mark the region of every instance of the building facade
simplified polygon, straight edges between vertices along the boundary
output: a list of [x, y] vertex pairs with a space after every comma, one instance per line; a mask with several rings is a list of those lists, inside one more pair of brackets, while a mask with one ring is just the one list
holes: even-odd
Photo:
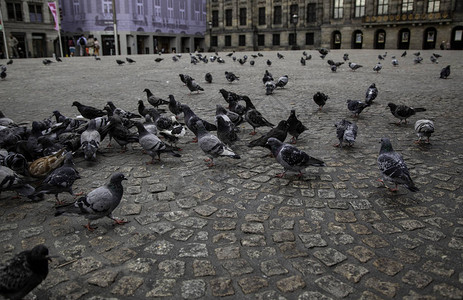
[[[119, 53], [123, 55], [136, 54], [153, 54], [159, 51], [170, 52], [190, 52], [204, 48], [204, 34], [206, 27], [206, 0], [115, 0], [116, 21], [119, 44]], [[112, 0], [60, 0], [62, 19], [62, 29], [67, 40], [71, 38], [75, 41], [77, 37], [83, 34], [87, 37], [91, 34], [100, 41], [101, 49], [100, 54], [105, 55], [115, 54], [115, 46]]]
[[[31, 57], [43, 57], [50, 56], [54, 53], [59, 53], [55, 50], [58, 45], [58, 33], [54, 28], [54, 20], [48, 7], [48, 1], [44, 0], [36, 0], [32, 1], [20, 0], [0, 0], [0, 7], [3, 19], [2, 27], [5, 31], [5, 35], [8, 40], [10, 33], [18, 40], [17, 51], [17, 55], [14, 53], [9, 53], [10, 57], [18, 57], [22, 58]], [[0, 35], [0, 56], [4, 57], [6, 52], [4, 46], [3, 35]]]
[[206, 33], [206, 45], [212, 50], [232, 49], [247, 50], [288, 49], [308, 49], [320, 47], [335, 49], [363, 48], [368, 49], [438, 49], [443, 44], [445, 48], [456, 49], [463, 49], [463, 0], [266, 0], [208, 0], [207, 6], [208, 18], [208, 25]]

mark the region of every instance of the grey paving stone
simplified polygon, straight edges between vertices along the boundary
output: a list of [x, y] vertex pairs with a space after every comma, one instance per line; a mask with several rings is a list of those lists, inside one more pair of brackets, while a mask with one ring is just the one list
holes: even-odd
[[318, 250], [313, 253], [314, 256], [320, 260], [327, 266], [332, 266], [337, 264], [347, 259], [347, 257], [343, 254], [335, 249], [331, 248], [328, 248], [324, 249]]
[[193, 280], [187, 280], [182, 282], [181, 289], [181, 294], [183, 299], [197, 299], [202, 297], [205, 295], [206, 285], [205, 281], [200, 279], [197, 279]]
[[329, 275], [327, 275], [315, 280], [316, 284], [325, 291], [333, 295], [338, 298], [344, 298], [351, 294], [354, 290], [351, 286], [344, 283], [333, 276]]

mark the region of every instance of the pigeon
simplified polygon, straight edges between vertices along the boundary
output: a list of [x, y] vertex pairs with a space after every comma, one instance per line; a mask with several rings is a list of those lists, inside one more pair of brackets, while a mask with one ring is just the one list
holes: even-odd
[[81, 147], [84, 153], [84, 160], [96, 160], [96, 153], [100, 145], [101, 139], [100, 133], [96, 130], [96, 123], [95, 118], [89, 121], [87, 129], [82, 133], [80, 139], [81, 143]]
[[432, 53], [433, 56], [438, 59], [438, 58], [443, 57], [441, 55], [436, 53]]
[[413, 56], [419, 57], [421, 53], [419, 51], [412, 54], [415, 55]]
[[272, 63], [268, 58], [266, 62], [267, 66], [271, 66]]
[[218, 57], [217, 60], [218, 63], [225, 63], [225, 61], [220, 57]]
[[[123, 120], [118, 115], [110, 116], [109, 122], [106, 129], [102, 129], [103, 131], [107, 131], [110, 137], [110, 139], [114, 139], [121, 147], [121, 151], [125, 153], [128, 143], [134, 143], [138, 142], [138, 134], [132, 132], [123, 124]], [[110, 143], [109, 145], [106, 147], [110, 147]]]
[[188, 75], [186, 74], [179, 74], [180, 79], [186, 86], [186, 79], [188, 78], [192, 78], [190, 79], [195, 80]]
[[315, 166], [320, 167], [325, 166], [324, 162], [310, 156], [306, 153], [289, 144], [284, 143], [275, 138], [269, 138], [267, 143], [270, 147], [272, 154], [276, 158], [277, 162], [281, 164], [284, 168], [284, 172], [276, 175], [278, 177], [282, 177], [289, 171], [294, 172], [298, 172], [298, 177], [302, 177], [303, 175], [302, 171], [306, 168], [310, 166]]
[[0, 166], [0, 194], [5, 191], [14, 191], [18, 194], [24, 196], [29, 196], [33, 194], [35, 190], [32, 186], [24, 182], [24, 180], [20, 178], [18, 174], [11, 169], [5, 166]]
[[225, 144], [230, 147], [238, 140], [237, 132], [239, 131], [234, 122], [228, 117], [226, 109], [220, 105], [216, 105], [216, 114], [217, 134], [218, 138]]
[[34, 195], [31, 197], [38, 197], [44, 194], [54, 194], [58, 204], [62, 204], [58, 197], [59, 193], [67, 192], [74, 197], [72, 186], [76, 180], [81, 178], [78, 171], [75, 169], [75, 165], [72, 159], [72, 153], [67, 151], [63, 165], [52, 171], [43, 181], [40, 185], [36, 187]]
[[251, 66], [254, 66], [255, 65], [255, 61], [254, 60], [250, 60], [250, 62], [249, 62]]
[[305, 57], [301, 57], [300, 61], [302, 66], [305, 66], [306, 64], [306, 59], [303, 58]]
[[430, 57], [430, 61], [433, 63], [438, 64], [438, 61], [436, 57], [432, 55]]
[[288, 132], [292, 137], [290, 143], [295, 144], [296, 144], [299, 136], [301, 134], [309, 128], [305, 127], [302, 123], [297, 117], [294, 109], [290, 111], [290, 115], [287, 120], [289, 126], [288, 131]]
[[255, 106], [251, 103], [249, 98], [248, 98], [244, 100], [246, 103], [246, 107], [245, 120], [253, 127], [253, 131], [249, 134], [251, 135], [255, 135], [256, 133], [255, 129], [259, 127], [267, 126], [270, 127], [274, 127], [274, 124], [271, 123], [265, 119], [262, 115], [257, 109], [253, 108], [250, 108]]
[[345, 61], [349, 60], [349, 54], [347, 53], [346, 52], [343, 56], [343, 60]]
[[175, 63], [176, 62], [178, 61], [178, 58], [175, 56], [173, 56], [172, 59]]
[[334, 66], [338, 67], [344, 64], [344, 62], [334, 62], [334, 61], [330, 59], [330, 60], [327, 61], [327, 63], [331, 66], [336, 65]]
[[13, 64], [13, 60], [11, 58], [7, 63], [7, 65], [9, 65]]
[[283, 75], [285, 76], [280, 77], [276, 83], [276, 87], [283, 88], [288, 82], [288, 75]]
[[371, 105], [374, 99], [376, 99], [376, 98], [378, 94], [378, 90], [376, 87], [375, 83], [372, 83], [367, 90], [366, 93], [365, 103], [369, 105]]
[[[172, 115], [171, 120], [171, 126], [168, 128], [163, 129], [159, 131], [159, 134], [163, 137], [172, 145], [176, 145], [176, 144], [180, 137], [184, 136], [186, 132], [185, 127], [177, 121], [176, 117]], [[180, 147], [176, 150], [181, 151]], [[145, 128], [148, 127], [144, 123]]]
[[139, 99], [141, 100], [138, 100], [138, 104], [137, 109], [140, 115], [145, 118], [146, 116], [147, 115], [151, 112], [157, 110], [154, 108], [147, 108], [144, 104], [143, 100]]
[[417, 134], [419, 138], [416, 142], [417, 143], [421, 143], [423, 137], [427, 137], [427, 141], [429, 144], [430, 137], [433, 132], [434, 134], [434, 123], [430, 120], [423, 119], [415, 122], [415, 126], [414, 127]]
[[397, 105], [393, 103], [388, 103], [388, 107], [389, 107], [391, 112], [394, 116], [400, 120], [398, 124], [396, 125], [401, 125], [402, 120], [405, 120], [405, 125], [407, 122], [407, 118], [411, 117], [411, 116], [415, 115], [416, 112], [423, 112], [427, 110], [424, 108], [415, 108], [409, 107], [405, 105]]
[[0, 74], [0, 78], [1, 80], [5, 80], [7, 76], [6, 70], [1, 70]]
[[384, 60], [384, 57], [382, 55], [378, 55], [378, 59], [380, 60]]
[[364, 66], [361, 65], [356, 63], [350, 62], [349, 61], [348, 66], [352, 69], [350, 70], [354, 71]]
[[277, 139], [282, 142], [284, 142], [287, 136], [289, 127], [288, 121], [284, 120], [283, 120], [279, 122], [277, 126], [268, 131], [265, 135], [263, 135], [257, 139], [252, 141], [248, 143], [247, 147], [254, 147], [258, 146], [270, 149], [269, 145], [267, 145], [267, 143], [268, 139], [272, 137]]
[[394, 67], [398, 66], [399, 64], [399, 63], [395, 56], [390, 57], [392, 58], [391, 62]]
[[[377, 161], [383, 179], [387, 181], [391, 182], [395, 184], [395, 188], [389, 191], [398, 191], [397, 185], [403, 185], [408, 189], [413, 192], [419, 191], [411, 179], [409, 171], [402, 156], [398, 153], [394, 151], [391, 143], [388, 138], [381, 138], [381, 147]], [[380, 179], [378, 180], [384, 184], [383, 180]]]
[[48, 59], [45, 59], [41, 62], [45, 65], [49, 65], [54, 62]]
[[369, 105], [360, 101], [356, 100], [347, 100], [347, 106], [348, 110], [352, 112], [354, 115], [354, 117], [359, 117], [359, 115], [365, 108], [369, 106]]
[[11, 169], [15, 172], [22, 175], [26, 176], [30, 175], [28, 173], [28, 163], [26, 158], [22, 154], [13, 152], [9, 152], [5, 149], [1, 149], [0, 152], [0, 165], [1, 165], [5, 166]]
[[379, 72], [382, 68], [382, 64], [379, 62], [373, 67], [373, 71], [377, 72], [378, 74]]
[[176, 118], [178, 118], [183, 114], [183, 110], [182, 105], [180, 102], [176, 101], [175, 97], [173, 95], [169, 95], [168, 98], [169, 98], [169, 102], [168, 107], [170, 112], [176, 116]]
[[221, 156], [225, 156], [230, 157], [234, 159], [240, 159], [240, 156], [236, 154], [229, 148], [216, 136], [212, 134], [206, 129], [201, 120], [198, 120], [196, 123], [198, 142], [198, 144], [203, 151], [209, 158], [210, 163], [209, 163], [208, 167], [214, 166], [213, 159]]
[[103, 110], [90, 106], [85, 105], [78, 102], [79, 101], [74, 101], [72, 104], [72, 106], [76, 106], [79, 112], [84, 118], [89, 119], [93, 119], [99, 117], [101, 117], [107, 115]]
[[203, 91], [205, 90], [190, 77], [189, 77], [187, 78], [186, 79], [186, 85], [190, 91], [190, 93], [196, 91], [199, 93], [199, 91]]
[[116, 107], [112, 101], [108, 101], [107, 104], [111, 110], [113, 114], [119, 115], [121, 118], [126, 119], [141, 118], [141, 115], [136, 114], [131, 112], [126, 111], [120, 108]]
[[56, 59], [57, 62], [62, 62], [61, 58], [57, 56]]
[[414, 59], [414, 64], [420, 64], [423, 60], [423, 58], [419, 56], [416, 56]]
[[321, 55], [325, 55], [326, 56], [329, 52], [329, 50], [325, 48], [321, 48], [316, 50], [318, 50], [318, 51]]
[[143, 125], [147, 131], [155, 135], [157, 135], [158, 132], [157, 127], [154, 123], [151, 116], [148, 114], [146, 114], [144, 123], [143, 124]]
[[265, 83], [266, 95], [269, 95], [273, 94], [273, 93], [276, 88], [277, 87], [275, 82], [273, 81], [268, 81]]
[[319, 110], [321, 111], [324, 106], [329, 98], [326, 94], [319, 92], [317, 92], [313, 97], [314, 102], [319, 106]]
[[33, 161], [29, 166], [29, 174], [33, 177], [40, 178], [45, 177], [51, 172], [62, 164], [65, 158], [66, 149], [64, 148], [54, 154], [46, 156], [41, 157]]
[[336, 72], [337, 70], [337, 66], [335, 64], [331, 64], [333, 65], [330, 65], [330, 68], [332, 72]]
[[125, 63], [124, 61], [117, 59], [116, 61], [119, 66]]
[[152, 160], [146, 164], [153, 164], [156, 156], [160, 162], [160, 153], [168, 153], [175, 157], [181, 157], [181, 155], [175, 151], [176, 149], [166, 144], [160, 140], [157, 136], [153, 134], [148, 132], [145, 128], [141, 122], [135, 122], [135, 126], [137, 127], [139, 135], [139, 142], [142, 147], [146, 152], [148, 154], [152, 157]]
[[197, 121], [202, 121], [203, 126], [205, 127], [207, 131], [216, 131], [217, 129], [216, 125], [213, 124], [203, 120], [198, 117], [191, 109], [188, 105], [183, 105], [182, 108], [183, 108], [184, 116], [184, 122], [188, 129], [194, 133], [197, 138]]
[[274, 81], [272, 74], [267, 70], [266, 69], [262, 80], [263, 81], [263, 85], [264, 84], [269, 81]]
[[135, 63], [136, 61], [128, 57], [126, 57], [126, 61], [131, 64], [131, 63]]
[[278, 52], [277, 51], [277, 56], [279, 59], [283, 59], [285, 57], [283, 55]]
[[407, 53], [407, 51], [404, 51], [401, 56], [402, 57], [406, 57]]
[[259, 51], [257, 55], [260, 57], [262, 57], [265, 56], [261, 53]]
[[212, 83], [212, 77], [211, 73], [207, 72], [209, 73], [206, 73], [205, 77], [205, 81], [209, 83]]
[[48, 262], [51, 261], [48, 248], [41, 243], [30, 250], [23, 251], [17, 254], [3, 265], [0, 266], [0, 295], [8, 299], [22, 299], [43, 281], [47, 277], [49, 270]]
[[450, 74], [450, 65], [447, 65], [446, 67], [441, 70], [440, 74], [440, 78], [445, 79], [447, 79]]
[[229, 103], [229, 107], [230, 111], [236, 114], [240, 117], [245, 115], [247, 109], [246, 108], [246, 107], [240, 104], [239, 104], [238, 100], [230, 99]]
[[235, 75], [235, 74], [231, 72], [225, 71], [225, 76], [228, 82], [229, 81], [231, 83], [236, 80], [239, 80], [239, 77]]
[[51, 140], [48, 136], [41, 136], [37, 139], [37, 143], [42, 147], [42, 154], [45, 156], [53, 155], [63, 148], [65, 147], [59, 143], [56, 142]]
[[97, 61], [101, 61], [101, 58], [97, 56], [94, 56], [95, 60]]
[[148, 88], [146, 88], [142, 91], [145, 92], [147, 96], [147, 100], [150, 104], [156, 108], [161, 105], [165, 105], [169, 104], [169, 101], [165, 100], [155, 96]]
[[357, 134], [358, 128], [356, 124], [343, 119], [343, 120], [336, 122], [335, 125], [337, 129], [336, 132], [339, 143], [333, 146], [342, 148], [343, 146], [343, 142], [347, 143], [349, 147], [352, 147], [355, 142], [355, 141]]
[[236, 52], [234, 51], [232, 52], [227, 54], [226, 56], [230, 57]]
[[122, 181], [128, 179], [121, 173], [114, 173], [111, 177], [109, 183], [93, 190], [83, 197], [81, 197], [73, 203], [60, 206], [56, 208], [55, 217], [64, 214], [75, 214], [84, 215], [89, 220], [87, 225], [83, 225], [90, 231], [93, 231], [97, 227], [91, 227], [90, 222], [100, 218], [107, 217], [115, 221], [116, 224], [122, 224], [127, 223], [127, 221], [118, 219], [112, 216], [112, 212], [119, 204], [123, 195], [123, 190]]

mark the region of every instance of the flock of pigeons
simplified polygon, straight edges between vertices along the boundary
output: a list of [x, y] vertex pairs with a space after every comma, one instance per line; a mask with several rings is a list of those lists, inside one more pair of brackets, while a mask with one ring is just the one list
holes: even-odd
[[[283, 172], [276, 176], [283, 177], [288, 172], [294, 172], [302, 178], [304, 169], [310, 166], [324, 167], [326, 163], [309, 155], [295, 146], [300, 135], [308, 129], [296, 116], [296, 111], [292, 109], [287, 120], [281, 120], [276, 126], [267, 120], [256, 108], [249, 97], [223, 89], [219, 91], [225, 101], [224, 105], [216, 104], [215, 124], [198, 117], [189, 105], [178, 102], [172, 94], [168, 100], [156, 96], [148, 89], [144, 89], [149, 108], [142, 99], [138, 101], [138, 113], [129, 112], [109, 101], [103, 109], [97, 108], [74, 101], [71, 105], [76, 107], [81, 117], [75, 118], [66, 117], [58, 111], [53, 111], [53, 116], [45, 120], [32, 122], [31, 128], [16, 123], [0, 112], [0, 192], [13, 191], [34, 201], [42, 200], [45, 194], [55, 195], [57, 203], [55, 215], [68, 214], [84, 215], [89, 221], [85, 226], [90, 231], [95, 230], [90, 221], [108, 216], [118, 224], [127, 222], [112, 216], [112, 212], [120, 203], [123, 193], [122, 182], [127, 178], [121, 173], [114, 173], [107, 184], [97, 188], [72, 203], [64, 204], [59, 200], [58, 195], [65, 192], [75, 196], [71, 185], [80, 178], [73, 162], [73, 156], [82, 155], [86, 160], [97, 161], [97, 154], [102, 141], [108, 136], [110, 147], [113, 140], [125, 151], [128, 144], [138, 143], [151, 158], [148, 164], [154, 163], [164, 153], [177, 157], [182, 157], [177, 142], [184, 136], [187, 129], [196, 135], [194, 140], [208, 158], [210, 168], [214, 165], [214, 159], [221, 157], [241, 159], [234, 149], [235, 142], [239, 140], [240, 126], [245, 121], [254, 128], [250, 135], [256, 135], [256, 128], [267, 127], [272, 128], [247, 144], [248, 147], [265, 147], [283, 168]], [[49, 257], [47, 246], [39, 245], [30, 250], [21, 252], [5, 265], [0, 267], [0, 294], [11, 299], [21, 299], [47, 277]], [[383, 179], [396, 185], [393, 191], [401, 184], [414, 193], [419, 190], [413, 182], [402, 156], [394, 151], [389, 138], [383, 138], [377, 162]], [[343, 119], [335, 123], [338, 142], [334, 147], [354, 146], [358, 130], [357, 123]], [[365, 101], [347, 100], [347, 108], [357, 119], [364, 109], [370, 107], [378, 95], [378, 90], [374, 82], [366, 90]], [[398, 125], [417, 113], [426, 110], [388, 103], [388, 106], [393, 116], [399, 119]], [[284, 88], [288, 82], [288, 75], [283, 75], [276, 81], [267, 69], [262, 79], [267, 95], [271, 94], [278, 88]], [[419, 138], [416, 143], [427, 142], [434, 131], [434, 122], [425, 119], [416, 121], [415, 130]], [[180, 79], [192, 93], [205, 90], [188, 74], [179, 74]], [[212, 62], [225, 63], [217, 53], [209, 58], [202, 55], [190, 55], [192, 64]], [[329, 99], [328, 95], [317, 91], [312, 99], [321, 111]], [[240, 77], [227, 70], [225, 79], [231, 83], [239, 81]], [[237, 59], [233, 51], [227, 56], [243, 65], [247, 62], [248, 56]], [[345, 62], [335, 62], [329, 59], [330, 70], [334, 72]], [[311, 57], [304, 50], [300, 63], [304, 66]], [[440, 78], [447, 78], [450, 74], [450, 65], [442, 70]], [[329, 50], [323, 48], [318, 50], [323, 60], [328, 54]], [[349, 67], [354, 71], [363, 66], [349, 61]], [[255, 59], [264, 55], [258, 52], [249, 62], [251, 66], [255, 64]], [[210, 72], [203, 77], [208, 84], [213, 80]], [[380, 73], [381, 67], [379, 62], [373, 70]], [[26, 178], [37, 178], [36, 183], [28, 182]], [[178, 61], [182, 55], [173, 55], [173, 61]], [[290, 143], [284, 143], [288, 135], [292, 137]], [[284, 59], [283, 54], [277, 53], [277, 59]], [[127, 58], [127, 63], [135, 63], [133, 59]], [[348, 62], [349, 56], [345, 54], [343, 60]], [[393, 57], [392, 64], [396, 65], [397, 58]], [[383, 61], [387, 54], [378, 56]], [[3, 75], [7, 67], [1, 66]], [[271, 60], [267, 59], [267, 65], [271, 66]], [[119, 66], [126, 62], [118, 60]]]

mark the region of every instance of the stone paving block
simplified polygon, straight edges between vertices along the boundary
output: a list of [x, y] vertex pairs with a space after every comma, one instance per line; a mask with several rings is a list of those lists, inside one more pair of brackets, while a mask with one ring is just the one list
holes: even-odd
[[255, 276], [251, 276], [249, 277], [245, 277], [238, 280], [238, 283], [242, 290], [244, 294], [248, 294], [257, 292], [258, 291], [263, 288], [267, 287], [269, 285], [268, 280]]
[[322, 293], [315, 291], [304, 291], [299, 295], [297, 299], [300, 300], [333, 300], [333, 298], [327, 296], [322, 294]]
[[237, 222], [232, 220], [218, 220], [220, 221], [215, 221], [213, 225], [214, 230], [218, 230], [225, 231], [234, 230], [236, 227]]
[[303, 217], [304, 215], [304, 210], [302, 210], [298, 207], [293, 207], [283, 206], [285, 207], [281, 207], [278, 211], [278, 216], [281, 217], [286, 218], [290, 218]]
[[232, 276], [240, 276], [246, 274], [252, 273], [254, 269], [253, 269], [247, 261], [243, 259], [234, 259], [236, 260], [231, 260], [223, 262], [222, 265], [230, 274]]
[[372, 248], [382, 248], [386, 247], [390, 245], [386, 240], [381, 237], [377, 235], [373, 235], [363, 238], [362, 240], [364, 243]]
[[387, 223], [376, 223], [371, 226], [378, 231], [383, 234], [390, 234], [397, 233], [401, 232], [401, 229], [391, 224]]
[[394, 248], [393, 250], [392, 248], [393, 257], [397, 258], [400, 261], [404, 263], [409, 263], [413, 264], [418, 262], [421, 260], [421, 256], [412, 251], [398, 248]]
[[362, 235], [367, 235], [372, 233], [372, 232], [368, 227], [361, 224], [349, 224], [352, 230], [353, 231], [357, 234]]
[[68, 282], [70, 283], [66, 284], [61, 288], [54, 291], [51, 296], [50, 299], [56, 300], [61, 299], [65, 299], [74, 300], [78, 299], [87, 294], [88, 294], [89, 290], [75, 282]]
[[278, 231], [273, 233], [272, 236], [273, 241], [277, 243], [286, 242], [291, 242], [295, 241], [295, 238], [294, 233], [288, 230], [284, 230], [286, 231]]
[[425, 287], [431, 283], [433, 279], [429, 276], [424, 273], [418, 272], [413, 270], [409, 270], [402, 278], [402, 282], [415, 286], [417, 288], [421, 289]]
[[321, 234], [310, 234], [302, 233], [304, 234], [299, 234], [299, 237], [304, 244], [305, 247], [309, 248], [320, 247], [324, 247], [328, 245], [326, 241], [323, 239]]
[[229, 247], [225, 247], [217, 248], [215, 249], [215, 253], [218, 259], [221, 260], [228, 259], [232, 259], [239, 258], [240, 256], [240, 248], [237, 246], [227, 246]]
[[373, 277], [366, 280], [365, 285], [370, 288], [375, 290], [380, 293], [386, 296], [391, 298], [395, 296], [399, 288], [399, 284], [391, 282], [385, 281], [383, 281], [377, 278]]
[[254, 222], [250, 223], [245, 223], [241, 224], [241, 231], [245, 233], [254, 234], [264, 234], [265, 230], [264, 225], [261, 223]]
[[103, 266], [103, 262], [99, 261], [93, 257], [85, 257], [81, 259], [72, 264], [72, 269], [78, 273], [80, 275], [84, 275], [99, 269]]
[[197, 206], [194, 208], [193, 209], [195, 212], [202, 216], [210, 216], [219, 209], [213, 206], [207, 205], [200, 205], [202, 206]]
[[324, 266], [317, 261], [312, 259], [306, 258], [299, 261], [296, 261], [292, 262], [293, 267], [303, 274], [305, 276], [314, 275], [318, 275], [322, 274], [327, 271], [326, 270]]
[[244, 236], [241, 240], [241, 244], [242, 246], [251, 247], [259, 247], [266, 246], [266, 243], [265, 236], [261, 235], [247, 235], [249, 236]]
[[160, 275], [162, 274], [163, 277], [170, 278], [178, 278], [183, 276], [185, 272], [185, 262], [180, 260], [164, 260], [159, 263], [158, 268], [160, 271]]
[[361, 266], [356, 265], [348, 263], [346, 263], [336, 267], [334, 270], [337, 273], [344, 276], [344, 277], [352, 282], [356, 283], [360, 281], [361, 278], [365, 275], [369, 273], [368, 269]]
[[137, 255], [137, 252], [128, 248], [117, 248], [103, 254], [104, 257], [109, 260], [112, 264], [119, 265], [125, 262], [126, 261], [131, 259]]
[[446, 283], [440, 283], [442, 284], [438, 284], [433, 287], [433, 291], [437, 292], [443, 297], [445, 297], [451, 299], [462, 299], [463, 297], [463, 290], [457, 287], [450, 285]]
[[332, 266], [337, 264], [347, 259], [347, 257], [343, 254], [335, 249], [331, 248], [325, 248], [327, 249], [322, 249], [314, 252], [313, 255], [320, 260], [327, 266]]
[[373, 263], [374, 266], [380, 271], [390, 276], [393, 276], [400, 272], [403, 268], [403, 264], [400, 263], [395, 261], [395, 260], [383, 257], [376, 259]]
[[125, 267], [128, 271], [133, 272], [144, 274], [148, 273], [152, 268], [152, 266], [156, 263], [157, 259], [147, 258], [137, 258], [135, 259], [127, 262]]
[[355, 291], [354, 290], [351, 286], [339, 280], [333, 276], [329, 275], [327, 275], [322, 277], [315, 280], [315, 283], [322, 289], [338, 298], [345, 298], [350, 294]]
[[193, 263], [193, 270], [195, 277], [212, 276], [216, 274], [213, 264], [208, 260], [194, 260]]
[[295, 275], [297, 276], [291, 276], [280, 280], [276, 282], [276, 285], [281, 292], [285, 293], [289, 292], [293, 292], [306, 286], [306, 283], [300, 275]]
[[207, 257], [208, 255], [207, 245], [202, 243], [189, 243], [184, 247], [180, 248], [178, 257]]
[[172, 297], [175, 291], [174, 288], [176, 283], [176, 279], [159, 279], [155, 281], [154, 288], [146, 293], [146, 297], [150, 297], [149, 298], [153, 297], [157, 298], [158, 297]]
[[173, 249], [174, 245], [171, 243], [167, 241], [163, 240], [159, 240], [154, 242], [153, 243], [145, 248], [144, 247], [144, 251], [152, 254], [161, 255], [166, 255]]
[[270, 277], [271, 276], [286, 274], [288, 273], [288, 270], [281, 265], [276, 259], [272, 259], [272, 260], [265, 261], [261, 263], [261, 270], [265, 275]]
[[354, 212], [350, 211], [346, 211], [344, 212], [335, 212], [335, 219], [337, 222], [344, 223], [353, 223], [357, 221], [357, 219], [355, 216]]
[[231, 296], [235, 294], [235, 291], [233, 287], [232, 280], [228, 278], [222, 277], [218, 277], [220, 278], [213, 279], [209, 281], [210, 289], [211, 287], [212, 295], [215, 297], [220, 297]]
[[443, 262], [439, 262], [428, 260], [422, 266], [422, 270], [441, 276], [446, 277], [451, 277], [455, 272], [455, 270], [447, 267], [446, 266]]
[[110, 286], [115, 280], [119, 273], [118, 271], [110, 270], [104, 270], [94, 273], [87, 281], [89, 284], [98, 286], [104, 288]]
[[197, 279], [193, 280], [187, 280], [182, 282], [181, 287], [181, 294], [183, 299], [196, 299], [201, 298], [205, 295], [206, 285], [205, 281], [200, 279]]
[[128, 296], [132, 296], [138, 288], [142, 285], [144, 281], [143, 278], [134, 276], [124, 276], [119, 279], [115, 284], [115, 285], [111, 291], [111, 293], [117, 295], [125, 297]]
[[363, 263], [367, 262], [375, 256], [375, 253], [367, 248], [362, 246], [355, 246], [346, 252], [353, 256], [358, 260]]
[[189, 229], [185, 229], [179, 228], [180, 229], [175, 229], [171, 232], [170, 237], [176, 240], [181, 241], [187, 241], [194, 233], [194, 231]]

